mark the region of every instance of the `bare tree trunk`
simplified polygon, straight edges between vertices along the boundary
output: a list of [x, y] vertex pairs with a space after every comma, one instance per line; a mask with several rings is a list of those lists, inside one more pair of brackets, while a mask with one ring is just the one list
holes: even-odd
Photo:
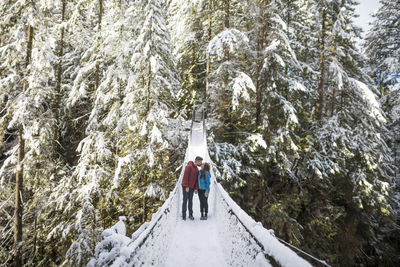
[[[103, 0], [100, 0], [99, 3], [99, 9], [98, 20], [99, 18], [98, 25], [98, 32], [102, 31], [101, 30], [102, 17], [103, 11]], [[95, 86], [94, 91], [96, 91], [99, 86], [100, 75], [99, 72], [100, 72], [99, 67], [99, 62], [96, 63], [95, 80]]]
[[[57, 77], [55, 97], [54, 109], [55, 119], [55, 123], [53, 133], [54, 134], [53, 139], [53, 150], [54, 156], [55, 158], [57, 153], [58, 147], [58, 137], [59, 117], [60, 101], [61, 97], [61, 93], [62, 73], [62, 67], [63, 47], [64, 31], [64, 27], [61, 28], [59, 43], [59, 47], [58, 56], [59, 60], [57, 68]], [[66, 0], [62, 0], [62, 13], [61, 22], [64, 22], [65, 18]]]
[[318, 93], [319, 97], [317, 102], [316, 105], [316, 116], [317, 120], [321, 119], [323, 115], [324, 105], [324, 87], [323, 89], [324, 81], [325, 70], [324, 66], [325, 54], [324, 52], [325, 48], [325, 42], [326, 28], [325, 24], [326, 20], [326, 12], [327, 11], [323, 10], [322, 15], [322, 29], [321, 36], [320, 57], [320, 74], [318, 88]]
[[265, 175], [262, 174], [261, 177], [261, 188], [262, 186], [261, 195], [261, 221], [264, 222], [265, 209], [266, 197], [266, 191], [265, 187], [266, 187]]
[[[16, 248], [16, 253], [14, 261], [15, 266], [19, 267], [23, 265], [23, 261], [21, 253], [21, 247], [19, 243], [22, 241], [22, 225], [23, 203], [23, 164], [22, 162], [24, 158], [25, 152], [24, 150], [25, 146], [25, 142], [23, 138], [23, 128], [20, 124], [18, 131], [18, 163], [16, 173], [15, 203], [14, 220], [14, 244]], [[25, 67], [26, 72], [24, 81], [23, 86], [23, 92], [26, 92], [28, 85], [27, 77], [28, 73], [27, 68], [30, 63], [31, 59], [33, 39], [33, 28], [30, 24], [28, 27], [27, 43], [27, 47]]]

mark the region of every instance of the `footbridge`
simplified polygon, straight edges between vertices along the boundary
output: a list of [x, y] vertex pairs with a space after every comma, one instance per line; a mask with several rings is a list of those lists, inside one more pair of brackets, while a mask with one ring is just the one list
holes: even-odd
[[[273, 231], [264, 228], [261, 223], [255, 221], [235, 203], [217, 180], [213, 170], [214, 165], [208, 153], [206, 138], [204, 111], [201, 120], [193, 120], [188, 140], [188, 145], [179, 178], [174, 189], [162, 206], [152, 217], [151, 221], [143, 224], [130, 238], [125, 235], [125, 227], [122, 218], [117, 224], [103, 232], [103, 241], [97, 245], [94, 258], [90, 260], [88, 266], [198, 266], [204, 267], [239, 266], [293, 266], [297, 267], [314, 266], [329, 266], [326, 262], [318, 259], [276, 237]], [[209, 207], [208, 220], [204, 221], [199, 220], [199, 201], [196, 194], [193, 199], [194, 221], [182, 221], [181, 216], [182, 190], [181, 181], [187, 161], [194, 160], [195, 156], [202, 156], [205, 162], [211, 163], [211, 185], [208, 203]]]

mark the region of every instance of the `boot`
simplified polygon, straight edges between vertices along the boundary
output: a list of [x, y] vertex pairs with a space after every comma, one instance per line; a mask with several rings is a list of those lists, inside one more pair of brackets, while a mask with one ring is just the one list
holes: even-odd
[[205, 213], [201, 212], [201, 216], [200, 220], [204, 220], [204, 214]]
[[207, 214], [207, 212], [205, 212], [205, 214], [203, 218], [203, 220], [207, 220], [208, 219]]

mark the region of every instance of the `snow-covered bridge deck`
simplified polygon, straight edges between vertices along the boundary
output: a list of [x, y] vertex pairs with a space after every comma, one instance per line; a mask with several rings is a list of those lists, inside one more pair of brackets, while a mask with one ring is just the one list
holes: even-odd
[[[125, 227], [122, 221], [103, 232], [104, 239], [96, 248], [96, 257], [89, 262], [88, 266], [199, 266], [204, 267], [211, 266], [215, 267], [224, 266], [310, 266], [312, 265], [283, 244], [274, 236], [273, 231], [265, 229], [261, 224], [256, 222], [238, 206], [216, 180], [213, 170], [211, 170], [212, 179], [209, 200], [209, 219], [205, 221], [199, 221], [199, 201], [196, 194], [193, 199], [194, 221], [183, 221], [180, 217], [181, 213], [182, 189], [180, 185], [184, 168], [189, 160], [193, 160], [198, 155], [203, 157], [204, 161], [212, 163], [208, 153], [204, 121], [199, 123], [193, 122], [187, 150], [181, 174], [173, 191], [160, 209], [153, 216], [151, 221], [142, 225], [130, 238], [125, 236]], [[325, 265], [324, 262], [313, 261], [316, 263]]]

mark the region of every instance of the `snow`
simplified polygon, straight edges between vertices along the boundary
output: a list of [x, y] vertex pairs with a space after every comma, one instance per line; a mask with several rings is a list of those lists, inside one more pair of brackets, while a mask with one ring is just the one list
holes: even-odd
[[[150, 265], [161, 266], [253, 266], [272, 266], [266, 256], [272, 257], [282, 266], [311, 266], [308, 262], [301, 258], [289, 248], [281, 243], [274, 235], [272, 230], [265, 229], [260, 223], [256, 222], [231, 199], [229, 195], [216, 180], [213, 168], [211, 170], [211, 185], [209, 199], [209, 216], [207, 221], [198, 220], [200, 216], [198, 195], [194, 194], [193, 203], [194, 221], [189, 220], [183, 221], [180, 216], [181, 212], [182, 194], [181, 181], [184, 170], [182, 167], [181, 174], [174, 189], [162, 206], [153, 216], [149, 223], [145, 223], [133, 234], [131, 239], [125, 235], [124, 217], [121, 217], [117, 224], [103, 232], [103, 240], [96, 246], [95, 257], [90, 260], [88, 266], [146, 266]], [[203, 157], [203, 161], [213, 164], [209, 156], [206, 140], [206, 133], [202, 123], [193, 122], [183, 167], [197, 156]], [[145, 194], [149, 194], [156, 190], [157, 185], [150, 184]], [[265, 143], [260, 143], [256, 135], [252, 141], [264, 147]]]
[[215, 36], [209, 43], [207, 49], [207, 56], [217, 56], [217, 58], [223, 58], [225, 48], [228, 48], [230, 52], [236, 52], [242, 47], [246, 47], [249, 40], [245, 34], [236, 29], [226, 29]]
[[369, 105], [370, 110], [370, 114], [369, 114], [371, 117], [380, 121], [383, 123], [386, 123], [386, 120], [380, 107], [380, 105], [377, 100], [375, 94], [369, 89], [367, 85], [357, 80], [353, 80], [354, 83], [356, 87], [359, 91], [364, 99]]
[[152, 197], [157, 198], [155, 197], [160, 197], [160, 199], [165, 199], [165, 197], [164, 190], [156, 183], [150, 183], [147, 188], [145, 192], [145, 196]]
[[162, 134], [160, 130], [158, 129], [156, 125], [153, 125], [153, 128], [151, 132], [151, 139], [150, 143], [152, 144], [156, 142], [158, 143], [162, 143]]
[[232, 87], [233, 91], [232, 102], [233, 110], [235, 110], [239, 104], [239, 97], [243, 97], [244, 100], [248, 101], [250, 100], [250, 96], [247, 90], [248, 88], [254, 92], [256, 91], [256, 89], [250, 77], [246, 74], [242, 72], [239, 72], [238, 76], [233, 79], [232, 83], [233, 83]]
[[252, 134], [247, 138], [253, 145], [251, 149], [254, 151], [256, 150], [258, 146], [263, 148], [266, 149], [267, 147], [267, 145], [261, 134]]
[[[213, 217], [213, 211], [209, 210], [207, 222], [199, 220], [199, 212], [200, 208], [199, 204], [198, 195], [194, 195], [193, 208], [195, 220], [193, 221], [188, 221], [178, 220], [175, 231], [173, 240], [171, 240], [171, 245], [164, 267], [187, 266], [199, 267], [204, 266], [228, 266], [225, 262], [218, 237], [218, 231], [217, 218]], [[213, 202], [213, 200], [209, 198], [209, 204]]]
[[264, 49], [264, 53], [265, 53], [276, 50], [276, 48], [280, 45], [280, 41], [276, 39], [274, 39], [269, 46]]
[[115, 172], [113, 183], [113, 185], [115, 188], [119, 187], [120, 178], [120, 174], [122, 169], [122, 166], [131, 162], [131, 156], [129, 155], [126, 156], [118, 159], [118, 163], [117, 168]]

